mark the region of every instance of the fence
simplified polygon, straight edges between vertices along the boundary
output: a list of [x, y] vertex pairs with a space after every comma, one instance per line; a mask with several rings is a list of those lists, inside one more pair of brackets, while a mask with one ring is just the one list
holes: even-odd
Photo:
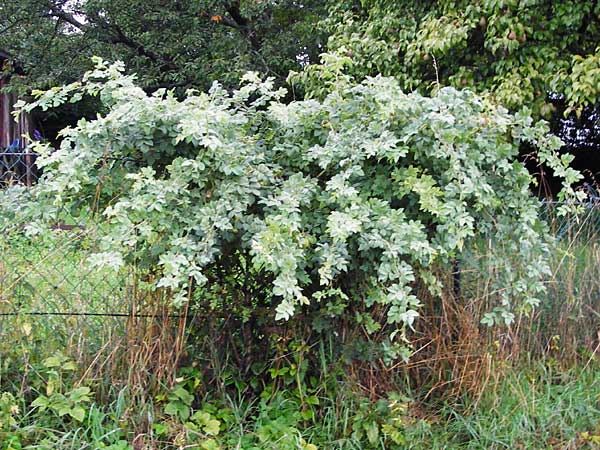
[[[170, 312], [162, 293], [152, 294], [138, 287], [145, 281], [134, 263], [118, 269], [92, 267], [88, 258], [98, 251], [104, 225], [93, 220], [84, 208], [79, 208], [81, 214], [74, 218], [66, 209], [57, 213], [51, 232], [30, 237], [20, 230], [4, 230], [0, 235], [0, 364], [9, 361], [27, 368], [34, 355], [39, 359], [60, 351], [70, 355], [83, 364], [94, 366], [121, 365], [120, 371], [134, 377], [142, 373], [133, 373], [124, 361], [131, 365], [138, 359], [137, 367], [160, 360], [156, 367], [163, 368], [175, 363], [179, 353], [172, 350], [180, 344], [181, 321], [186, 319]], [[30, 187], [36, 184], [41, 174], [36, 165], [38, 154], [13, 146], [0, 151], [0, 190], [17, 185]]]
[[31, 186], [36, 183], [39, 177], [39, 170], [35, 163], [38, 156], [36, 153], [27, 150], [23, 151], [19, 150], [11, 151], [7, 149], [0, 152], [0, 189], [16, 184]]
[[595, 240], [600, 230], [600, 196], [594, 188], [586, 184], [584, 187], [588, 198], [584, 201], [579, 203], [576, 210], [572, 210], [562, 215], [559, 210], [562, 205], [562, 202], [550, 200], [543, 200], [540, 205], [540, 215], [548, 224], [552, 235], [559, 240]]
[[[98, 229], [88, 227], [84, 228], [75, 227], [69, 230], [56, 230], [51, 236], [27, 237], [21, 234], [13, 234], [7, 239], [0, 239], [0, 341], [13, 346], [24, 338], [33, 340], [30, 344], [56, 350], [69, 348], [69, 353], [90, 354], [98, 352], [103, 345], [117, 335], [123, 336], [126, 324], [123, 319], [130, 315], [132, 306], [132, 273], [128, 270], [92, 269], [86, 259], [97, 247]], [[47, 353], [41, 347], [39, 354]], [[10, 351], [5, 348], [0, 351]]]
[[143, 393], [150, 383], [171, 382], [181, 353], [186, 316], [174, 314], [164, 293], [154, 293], [140, 288], [140, 284], [147, 280], [139, 273], [135, 264], [129, 264], [119, 269], [91, 267], [89, 256], [98, 250], [101, 225], [86, 221], [85, 226], [57, 227], [52, 233], [41, 236], [27, 237], [22, 233], [0, 236], [0, 363], [4, 365], [0, 370], [17, 373], [59, 352], [74, 359], [87, 377], [104, 379], [101, 395], [107, 395], [116, 383], [125, 386], [136, 386], [136, 390]]
[[[30, 237], [20, 230], [4, 231], [0, 234], [0, 365], [0, 383], [4, 382], [2, 373], [20, 373], [58, 352], [68, 355], [86, 369], [84, 376], [105, 378], [106, 393], [118, 382], [144, 392], [149, 383], [169, 382], [182, 351], [182, 335], [186, 318], [172, 312], [163, 293], [152, 293], [138, 287], [146, 281], [133, 263], [118, 269], [92, 267], [89, 260], [91, 255], [98, 252], [104, 224], [94, 221], [84, 207], [76, 218], [65, 210], [58, 212], [52, 232]], [[0, 190], [16, 185], [31, 187], [37, 183], [41, 174], [36, 165], [37, 153], [8, 147], [0, 152]]]

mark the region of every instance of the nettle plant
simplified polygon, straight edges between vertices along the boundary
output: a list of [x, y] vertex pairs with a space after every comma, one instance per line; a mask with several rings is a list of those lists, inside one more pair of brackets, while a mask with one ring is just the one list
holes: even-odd
[[[232, 275], [255, 287], [234, 299], [250, 307], [271, 306], [274, 320], [288, 320], [302, 310], [337, 298], [351, 320], [357, 319], [371, 333], [381, 329], [399, 343], [418, 316], [421, 303], [415, 286], [425, 286], [436, 296], [444, 288], [436, 274], [464, 252], [486, 242], [499, 243], [488, 248], [488, 259], [498, 274], [495, 306], [482, 320], [489, 325], [512, 322], [515, 311], [536, 306], [548, 270], [548, 248], [543, 225], [538, 218], [538, 201], [530, 193], [531, 176], [517, 158], [520, 144], [527, 142], [538, 148], [538, 158], [565, 179], [564, 197], [576, 195], [569, 186], [579, 175], [567, 165], [571, 158], [556, 154], [562, 142], [549, 134], [545, 123], [533, 123], [526, 113], [513, 115], [467, 91], [443, 88], [432, 98], [402, 92], [394, 78], [374, 77], [354, 86], [343, 82], [323, 99], [281, 103], [285, 91], [249, 72], [238, 90], [229, 93], [216, 82], [207, 93], [189, 92], [182, 101], [162, 89], [150, 95], [135, 85], [134, 77], [122, 75], [122, 64], [109, 65], [97, 59], [97, 67], [78, 83], [36, 94], [37, 99], [21, 109], [47, 108], [88, 95], [98, 95], [106, 109], [93, 120], [80, 120], [76, 127], [62, 130], [62, 145], [56, 150], [37, 144], [44, 178], [31, 194], [30, 213], [42, 220], [52, 209], [88, 201], [110, 223], [103, 241], [104, 251], [90, 258], [94, 264], [120, 265], [134, 259], [155, 271], [154, 288], [171, 290], [174, 304], [181, 305], [192, 296], [199, 302], [212, 286]], [[28, 230], [41, 230], [33, 221]]]

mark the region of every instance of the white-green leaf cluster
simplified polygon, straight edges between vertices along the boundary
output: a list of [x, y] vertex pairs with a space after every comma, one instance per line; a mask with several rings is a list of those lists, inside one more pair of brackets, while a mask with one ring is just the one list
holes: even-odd
[[[531, 176], [517, 158], [520, 143], [530, 141], [539, 148], [540, 159], [560, 169], [569, 183], [578, 177], [556, 153], [560, 145], [543, 123], [533, 124], [527, 115], [513, 115], [482, 100], [472, 93], [444, 87], [432, 98], [402, 92], [394, 78], [372, 77], [355, 86], [342, 83], [321, 101], [311, 100], [281, 103], [284, 92], [274, 89], [271, 79], [263, 82], [253, 73], [244, 78], [241, 89], [228, 93], [217, 83], [206, 93], [191, 92], [182, 100], [163, 90], [148, 96], [116, 68], [103, 63], [80, 84], [43, 94], [28, 109], [86, 93], [100, 96], [106, 112], [63, 132], [62, 146], [39, 159], [45, 175], [29, 200], [33, 214], [43, 220], [45, 209], [83, 203], [99, 211], [109, 224], [101, 253], [91, 260], [115, 266], [131, 259], [159, 272], [155, 287], [172, 290], [176, 304], [186, 301], [189, 293], [211, 282], [210, 271], [227, 274], [234, 256], [253, 274], [267, 274], [270, 282], [267, 287], [276, 319], [289, 319], [301, 309], [337, 292], [345, 302], [385, 312], [383, 323], [359, 313], [360, 319], [373, 331], [387, 324], [402, 335], [417, 319], [421, 303], [416, 285], [427, 286], [435, 296], [443, 285], [435, 275], [437, 269], [451, 264], [462, 253], [486, 245], [486, 266], [498, 272], [496, 306], [485, 319], [488, 324], [510, 322], [516, 309], [535, 305], [543, 289], [542, 280], [548, 270], [544, 228], [537, 215], [538, 201], [530, 195]], [[8, 208], [10, 190], [2, 196], [3, 208]], [[25, 213], [13, 204], [14, 218]]]

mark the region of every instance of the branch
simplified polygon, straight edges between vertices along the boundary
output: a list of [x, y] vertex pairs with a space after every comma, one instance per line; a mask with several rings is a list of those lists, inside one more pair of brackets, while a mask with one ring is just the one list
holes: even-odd
[[4, 28], [1, 31], [0, 29], [0, 34], [3, 34], [9, 31], [13, 28], [20, 23], [18, 20], [8, 25]]
[[76, 28], [84, 32], [89, 30], [91, 27], [79, 21], [71, 14], [59, 8], [58, 9], [55, 5], [51, 5], [51, 11], [52, 15], [70, 24]]
[[[255, 31], [251, 28], [249, 20], [241, 14], [240, 5], [240, 0], [236, 0], [229, 3], [224, 6], [226, 10], [233, 20], [235, 24], [234, 28], [238, 28], [251, 44], [253, 50], [257, 52], [261, 49], [261, 42], [257, 37]], [[223, 22], [226, 25], [233, 26], [232, 22], [227, 23]]]
[[[111, 24], [96, 17], [95, 24], [102, 29], [107, 31], [108, 36], [99, 38], [107, 43], [116, 44], [122, 44], [136, 51], [139, 56], [144, 56], [157, 63], [162, 63], [161, 69], [174, 71], [179, 69], [173, 64], [172, 59], [168, 57], [160, 55], [146, 48], [140, 43], [126, 35], [118, 25]], [[52, 15], [70, 24], [83, 32], [91, 31], [94, 27], [78, 20], [71, 14], [53, 5], [51, 8]]]
[[162, 68], [169, 70], [176, 70], [179, 68], [172, 63], [172, 59], [170, 57], [162, 56], [146, 48], [140, 43], [131, 38], [126, 35], [119, 26], [113, 24], [112, 28], [116, 31], [116, 35], [110, 38], [109, 37], [111, 43], [120, 43], [136, 51], [140, 56], [144, 56], [157, 63], [163, 63]]
[[230, 15], [235, 22], [241, 27], [248, 27], [249, 23], [248, 19], [242, 16], [240, 9], [240, 4], [239, 0], [237, 0], [225, 5], [225, 9]]

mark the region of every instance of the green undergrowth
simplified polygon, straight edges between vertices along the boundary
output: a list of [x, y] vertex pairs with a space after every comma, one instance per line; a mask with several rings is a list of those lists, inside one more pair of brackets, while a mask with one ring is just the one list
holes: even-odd
[[[127, 388], [114, 393], [112, 402], [96, 403], [94, 383], [79, 383], [76, 363], [58, 352], [36, 367], [31, 367], [26, 381], [9, 386], [0, 395], [0, 441], [2, 450], [37, 449], [247, 449], [309, 450], [322, 449], [592, 449], [600, 447], [600, 369], [594, 361], [569, 369], [558, 369], [553, 361], [526, 366], [507, 367], [499, 364], [479, 395], [463, 395], [447, 401], [417, 400], [423, 393], [414, 392], [410, 395], [391, 392], [379, 398], [369, 399], [333, 375], [313, 391], [291, 384], [277, 391], [266, 389], [257, 396], [245, 396], [235, 390], [208, 395], [203, 393], [201, 374], [193, 367], [181, 369], [175, 385], [147, 399], [145, 404], [133, 404]], [[274, 373], [274, 377], [295, 375]]]

